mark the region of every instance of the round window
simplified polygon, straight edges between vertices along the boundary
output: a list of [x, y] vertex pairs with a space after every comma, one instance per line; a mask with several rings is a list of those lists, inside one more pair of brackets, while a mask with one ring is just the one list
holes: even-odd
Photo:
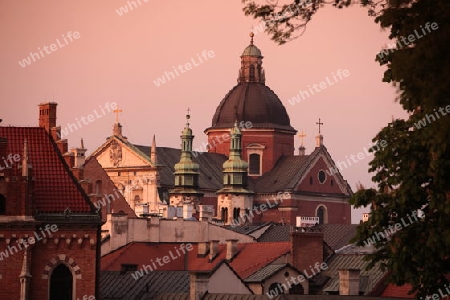
[[322, 170], [320, 170], [318, 174], [318, 179], [321, 184], [323, 184], [326, 180], [326, 173]]

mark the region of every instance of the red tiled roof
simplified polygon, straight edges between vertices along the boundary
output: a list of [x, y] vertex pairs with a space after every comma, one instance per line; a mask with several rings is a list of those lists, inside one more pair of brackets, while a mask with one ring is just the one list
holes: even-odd
[[[290, 252], [290, 242], [275, 242], [273, 243], [252, 243], [238, 244], [237, 246], [238, 252], [232, 260], [230, 265], [241, 278], [244, 279], [281, 256], [289, 252]], [[194, 245], [194, 250], [189, 253], [188, 264], [189, 270], [198, 271], [208, 271], [213, 269], [218, 263], [226, 258], [226, 244], [220, 244], [218, 247], [218, 254], [212, 262], [209, 262], [209, 255], [203, 258], [197, 256], [197, 245]]]
[[405, 284], [401, 286], [397, 286], [391, 283], [386, 286], [386, 287], [381, 295], [381, 297], [400, 298], [412, 299], [415, 298], [415, 293], [409, 295], [408, 293], [411, 289], [412, 288], [410, 284]]
[[[180, 243], [155, 243], [133, 242], [102, 257], [101, 264], [102, 271], [119, 271], [122, 264], [137, 264], [139, 269], [144, 265], [148, 265], [157, 258], [161, 259], [165, 256], [170, 255], [169, 251], [172, 251], [173, 256], [178, 256], [175, 249], [180, 249]], [[244, 279], [263, 267], [269, 264], [278, 258], [290, 252], [290, 242], [275, 242], [273, 243], [246, 243], [237, 245], [238, 253], [231, 262], [230, 265], [241, 278]], [[193, 249], [187, 253], [187, 264], [185, 264], [186, 254], [171, 260], [162, 266], [158, 266], [157, 270], [178, 270], [201, 271], [211, 271], [221, 262], [226, 258], [226, 244], [220, 244], [218, 247], [218, 254], [211, 263], [209, 260], [209, 254], [205, 257], [197, 257], [198, 246], [193, 244]], [[181, 254], [181, 250], [177, 251]]]
[[[56, 145], [44, 128], [38, 127], [0, 127], [0, 137], [7, 139], [6, 154], [19, 154], [22, 159], [25, 139], [28, 143], [28, 152], [29, 162], [32, 166], [32, 175], [35, 180], [34, 185], [34, 206], [40, 212], [63, 212], [68, 206], [72, 212], [91, 212], [94, 208], [76, 181], [65, 162]], [[17, 168], [21, 161], [12, 166], [18, 171]]]
[[[138, 269], [142, 268], [143, 265], [148, 265], [152, 266], [152, 259], [157, 267], [157, 270], [185, 270], [185, 255], [179, 250], [181, 243], [157, 243], [133, 242], [106, 255], [101, 258], [101, 271], [121, 271], [121, 264], [134, 264], [138, 265]], [[162, 266], [157, 264], [156, 260], [158, 257], [161, 261], [165, 255], [170, 257], [170, 250], [172, 253], [172, 257], [176, 257], [176, 259], [171, 258], [168, 263], [161, 262]], [[191, 252], [195, 252], [192, 249]]]

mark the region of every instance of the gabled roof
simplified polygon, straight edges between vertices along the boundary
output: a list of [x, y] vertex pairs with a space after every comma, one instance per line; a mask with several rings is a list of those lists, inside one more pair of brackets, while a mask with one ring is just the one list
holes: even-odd
[[[179, 250], [180, 256], [176, 253], [175, 248], [179, 249], [181, 243], [162, 243], [132, 242], [102, 257], [101, 262], [102, 270], [107, 271], [120, 270], [122, 264], [137, 264], [139, 269], [144, 265], [149, 265], [151, 260], [169, 255], [170, 250], [177, 258], [162, 266], [158, 266], [157, 270], [178, 270], [201, 271], [212, 271], [226, 259], [226, 244], [222, 244], [218, 245], [217, 255], [210, 263], [208, 254], [206, 257], [198, 257], [198, 245], [193, 243], [193, 249], [183, 254]], [[234, 271], [238, 274], [242, 280], [284, 255], [290, 253], [290, 248], [291, 244], [288, 242], [280, 243], [249, 243], [237, 244], [237, 253], [229, 264]]]
[[339, 292], [339, 270], [346, 269], [356, 269], [360, 270], [360, 292], [364, 295], [370, 294], [371, 292], [384, 277], [385, 273], [379, 269], [380, 263], [378, 263], [370, 270], [366, 271], [366, 268], [370, 262], [364, 260], [365, 255], [351, 254], [335, 254], [328, 262], [328, 269], [324, 273], [332, 278], [330, 280], [323, 288], [323, 292], [335, 293]]
[[253, 232], [263, 228], [270, 225], [270, 223], [264, 223], [266, 224], [258, 225], [239, 226], [234, 226], [228, 225], [222, 226], [222, 227], [233, 231], [239, 233], [247, 235], [251, 235]]
[[157, 270], [185, 270], [185, 262], [186, 256], [182, 254], [179, 258], [175, 252], [175, 248], [179, 249], [180, 243], [161, 243], [139, 242], [132, 242], [111, 252], [101, 258], [101, 269], [104, 271], [120, 270], [122, 264], [134, 264], [138, 265], [138, 269], [142, 268], [143, 265], [150, 265], [151, 259], [162, 258], [170, 254], [169, 252], [172, 251], [173, 255], [177, 257], [177, 259], [171, 259], [170, 262], [161, 266], [157, 266]]
[[273, 169], [266, 173], [257, 180], [255, 184], [255, 190], [259, 193], [275, 193], [282, 190], [287, 189], [294, 189], [299, 180], [301, 175], [308, 166], [308, 162], [309, 154], [304, 156], [284, 156], [279, 159], [275, 165]]
[[[68, 207], [72, 213], [88, 213], [95, 212], [95, 208], [69, 169], [55, 143], [48, 133], [42, 127], [0, 127], [0, 137], [7, 139], [6, 153], [17, 154], [23, 155], [24, 141], [27, 140], [28, 146], [28, 154], [29, 162], [32, 167], [32, 175], [34, 179], [34, 206], [37, 211], [43, 213], [61, 213]], [[22, 163], [18, 162], [13, 167], [17, 172], [21, 171], [16, 167]]]
[[[245, 279], [255, 272], [271, 263], [282, 256], [290, 253], [290, 248], [291, 244], [288, 242], [283, 242], [281, 243], [246, 243], [237, 245], [237, 253], [229, 264], [238, 275], [243, 279]], [[203, 257], [197, 257], [197, 245], [194, 245], [194, 251], [189, 252], [188, 265], [189, 270], [196, 271], [208, 271], [213, 269], [218, 263], [226, 258], [226, 244], [222, 244], [218, 246], [218, 254], [212, 262], [209, 262], [209, 256]]]
[[[222, 165], [228, 158], [224, 155], [215, 153], [203, 152], [199, 152], [197, 156], [193, 155], [193, 161], [199, 164], [200, 167], [199, 184], [200, 189], [203, 189], [216, 191], [222, 188]], [[157, 159], [158, 166], [161, 166], [160, 171], [160, 182], [161, 186], [172, 187], [174, 184], [174, 165], [180, 161], [181, 150], [167, 147], [156, 147]], [[147, 146], [135, 145], [136, 148], [140, 150], [140, 152], [148, 154], [150, 153], [150, 147]]]
[[125, 138], [114, 135], [112, 136], [111, 136], [89, 156], [92, 156], [97, 157], [105, 148], [115, 141], [116, 142], [120, 144], [121, 146], [126, 147], [132, 152], [134, 153], [149, 165], [153, 165], [148, 154], [143, 152], [134, 145], [132, 144]]
[[277, 272], [288, 266], [291, 266], [287, 263], [283, 263], [285, 264], [271, 264], [264, 267], [254, 273], [245, 279], [245, 282], [261, 282], [268, 278]]
[[258, 242], [285, 242], [290, 241], [290, 236], [291, 226], [289, 225], [278, 225], [272, 224], [269, 229], [268, 229], [258, 238]]
[[[334, 166], [334, 162], [326, 147], [322, 145], [321, 147], [316, 147], [314, 151], [309, 155], [297, 156], [283, 156], [278, 160], [273, 169], [261, 176], [255, 183], [253, 190], [259, 193], [275, 193], [284, 190], [293, 190], [297, 187], [301, 180], [314, 165], [314, 162], [322, 155], [330, 165]], [[345, 194], [352, 194], [351, 188], [338, 171], [335, 175], [338, 180], [337, 184], [341, 187]]]
[[127, 272], [123, 273], [119, 271], [102, 271], [100, 274], [100, 289], [101, 299], [106, 300], [121, 299], [125, 300], [146, 299], [154, 299], [156, 295], [167, 292], [178, 293], [184, 293], [188, 296], [189, 288], [189, 275], [188, 271], [155, 271], [147, 273], [136, 281], [131, 275], [132, 272]]
[[317, 226], [318, 230], [324, 233], [324, 241], [335, 251], [347, 245], [351, 244], [350, 241], [356, 234], [357, 224], [322, 224]]
[[[350, 244], [350, 240], [356, 235], [357, 224], [322, 224], [314, 227], [315, 231], [319, 231], [324, 233], [324, 241], [331, 249], [335, 251], [345, 246]], [[262, 234], [258, 240], [258, 242], [283, 242], [290, 241], [290, 237], [291, 225], [280, 225], [272, 224], [272, 226]]]

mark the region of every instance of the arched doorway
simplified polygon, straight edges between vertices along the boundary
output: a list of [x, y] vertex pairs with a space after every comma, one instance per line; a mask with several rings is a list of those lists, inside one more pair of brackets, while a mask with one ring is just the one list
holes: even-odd
[[304, 289], [302, 285], [300, 284], [295, 284], [294, 286], [293, 284], [289, 290], [289, 294], [294, 295], [303, 295], [304, 293]]
[[50, 300], [72, 300], [73, 288], [73, 276], [71, 270], [64, 264], [60, 264], [52, 271], [50, 279]]

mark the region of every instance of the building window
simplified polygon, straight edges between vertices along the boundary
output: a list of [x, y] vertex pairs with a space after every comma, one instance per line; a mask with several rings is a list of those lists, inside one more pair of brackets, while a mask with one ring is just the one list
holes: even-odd
[[[283, 286], [283, 284], [277, 282], [270, 284], [268, 294], [273, 295], [277, 295], [284, 294], [285, 290]], [[284, 286], [286, 286], [285, 284]]]
[[4, 195], [0, 194], [0, 215], [5, 215], [6, 213], [6, 199]]
[[50, 282], [50, 300], [72, 300], [73, 288], [73, 277], [72, 273], [68, 267], [64, 264], [59, 264], [53, 271], [51, 275]]
[[328, 219], [327, 210], [325, 206], [323, 205], [321, 205], [317, 208], [316, 213], [316, 217], [320, 218], [319, 219], [319, 224], [326, 224], [328, 223]]
[[125, 273], [129, 271], [137, 271], [137, 269], [138, 265], [136, 264], [121, 264], [121, 273]]
[[326, 180], [327, 176], [326, 178], [326, 173], [322, 170], [321, 169], [318, 173], [318, 177], [319, 183], [324, 184]]
[[221, 220], [225, 223], [227, 223], [228, 219], [228, 208], [222, 208], [221, 211]]
[[330, 181], [331, 181], [331, 186], [334, 186], [334, 182], [332, 178]]
[[233, 211], [233, 220], [238, 220], [240, 216], [240, 208], [234, 208]]
[[102, 194], [102, 182], [101, 180], [97, 180], [95, 184], [95, 194], [99, 195]]
[[304, 289], [302, 285], [300, 284], [295, 284], [297, 285], [292, 285], [292, 286], [289, 290], [289, 294], [292, 295], [303, 295], [304, 293]]
[[261, 158], [259, 154], [256, 154], [254, 153], [249, 155], [249, 175], [260, 175], [261, 171], [260, 165], [261, 161]]
[[309, 180], [310, 184], [311, 186], [313, 183], [313, 178], [311, 175]]
[[121, 172], [117, 172], [117, 176], [121, 176]]

